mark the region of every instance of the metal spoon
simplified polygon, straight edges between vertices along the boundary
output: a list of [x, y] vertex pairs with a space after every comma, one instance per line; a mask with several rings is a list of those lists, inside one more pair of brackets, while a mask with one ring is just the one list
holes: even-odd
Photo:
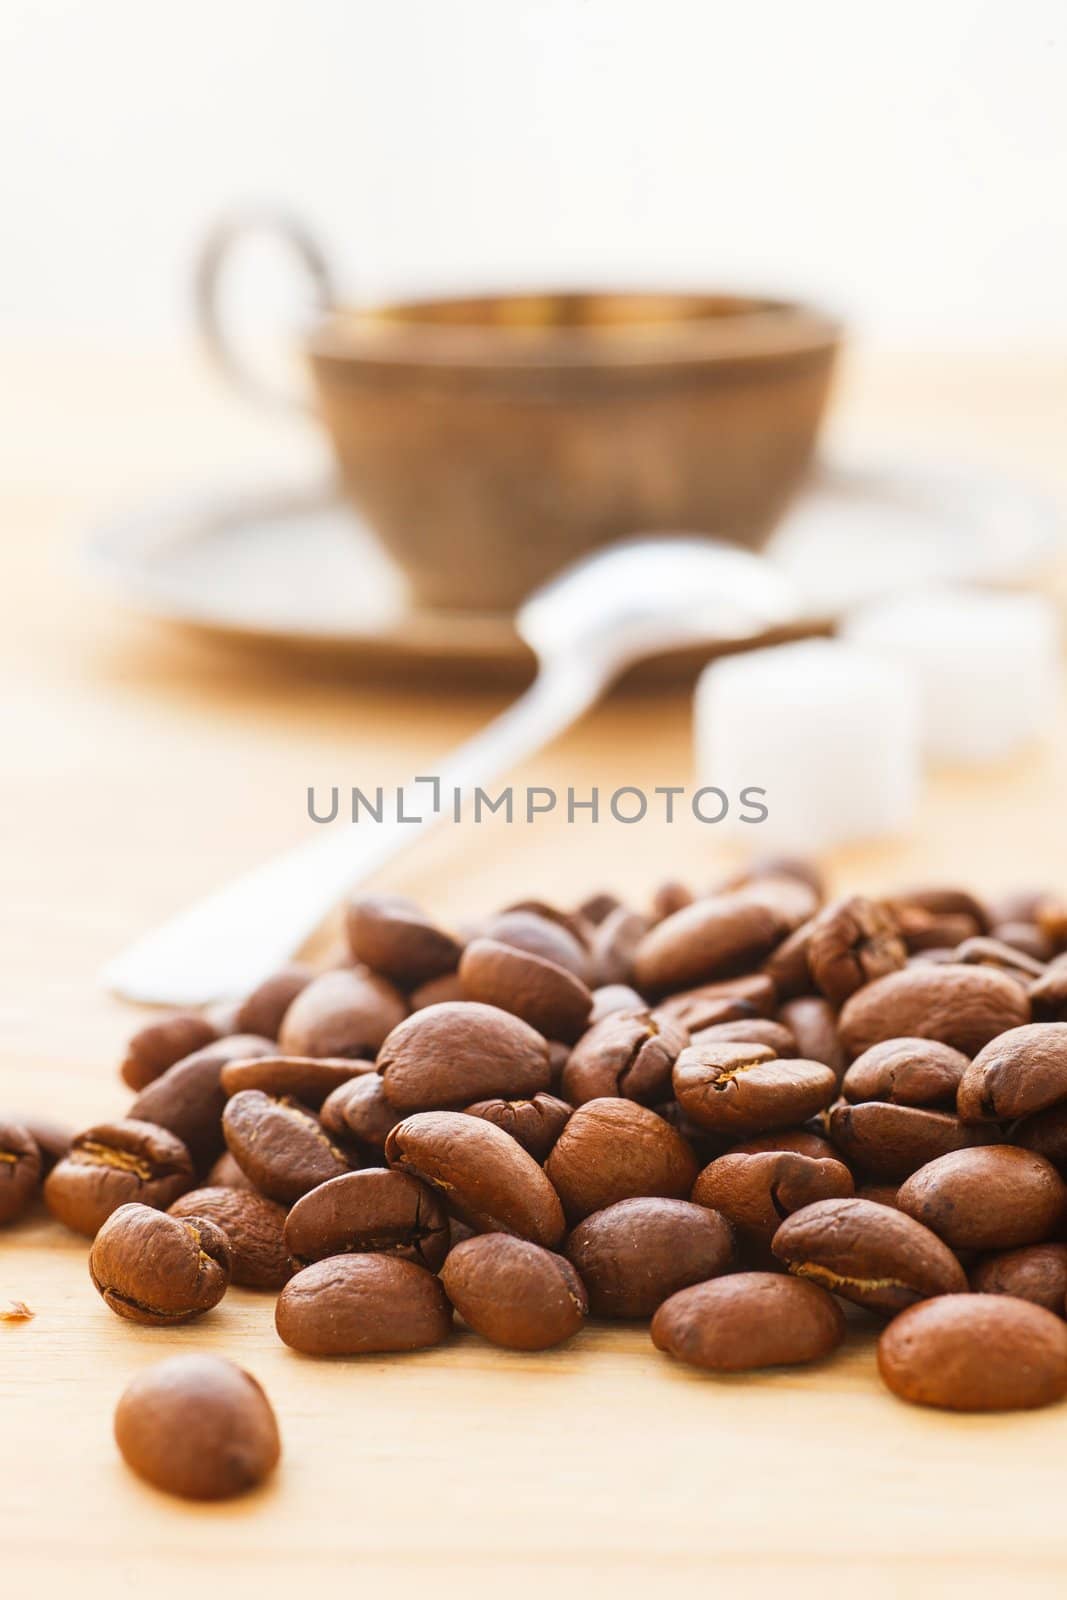
[[571, 566], [527, 600], [516, 614], [516, 629], [538, 658], [539, 674], [530, 688], [508, 709], [446, 759], [435, 774], [444, 803], [436, 814], [427, 807], [430, 790], [426, 779], [408, 784], [391, 819], [336, 827], [265, 863], [172, 919], [116, 957], [102, 972], [105, 986], [133, 1000], [187, 1006], [246, 993], [304, 943], [345, 891], [364, 881], [450, 809], [453, 790], [466, 794], [488, 783], [536, 751], [588, 710], [626, 667], [643, 658], [674, 649], [743, 637], [794, 620], [799, 609], [788, 581], [761, 558], [708, 539], [664, 537], [614, 545]]

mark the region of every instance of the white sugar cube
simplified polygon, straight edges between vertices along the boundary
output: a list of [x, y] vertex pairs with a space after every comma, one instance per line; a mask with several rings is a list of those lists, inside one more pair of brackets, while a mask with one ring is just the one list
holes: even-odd
[[[731, 799], [730, 812], [721, 827], [762, 853], [765, 849], [808, 852], [905, 830], [913, 820], [919, 787], [919, 724], [916, 685], [910, 673], [834, 640], [812, 640], [725, 658], [706, 667], [697, 686], [695, 706], [698, 782], [724, 790]], [[739, 792], [754, 787], [765, 789], [766, 819], [747, 823]]]
[[864, 608], [850, 619], [844, 633], [851, 644], [884, 661], [908, 663], [917, 675], [921, 700], [923, 746], [931, 759], [947, 763], [980, 764], [1007, 758], [1050, 730], [1054, 718], [1060, 678], [1058, 625], [1054, 607], [1036, 595], [949, 588], [882, 601]]

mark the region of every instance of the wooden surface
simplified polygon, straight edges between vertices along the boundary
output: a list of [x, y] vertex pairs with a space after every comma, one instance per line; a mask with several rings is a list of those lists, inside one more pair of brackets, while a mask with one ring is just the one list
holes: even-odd
[[[893, 1402], [875, 1380], [871, 1332], [858, 1325], [841, 1355], [821, 1370], [725, 1380], [695, 1376], [653, 1352], [644, 1330], [592, 1327], [568, 1348], [537, 1357], [508, 1356], [462, 1334], [447, 1349], [413, 1357], [314, 1364], [283, 1349], [273, 1334], [271, 1297], [236, 1291], [195, 1327], [154, 1332], [120, 1324], [90, 1288], [83, 1245], [40, 1216], [0, 1237], [0, 1300], [26, 1300], [35, 1320], [0, 1326], [0, 1533], [4, 1593], [179, 1596], [388, 1591], [392, 1594], [701, 1593], [712, 1580], [739, 1594], [1061, 1594], [1067, 1530], [1062, 1510], [1067, 1409], [989, 1419], [932, 1415]], [[79, 1126], [126, 1105], [114, 1066], [134, 1016], [95, 987], [98, 965], [131, 937], [242, 866], [303, 835], [306, 784], [390, 782], [422, 769], [501, 704], [492, 687], [462, 696], [362, 686], [328, 664], [249, 656], [137, 621], [81, 590], [72, 567], [84, 520], [146, 493], [313, 458], [313, 446], [244, 416], [191, 362], [10, 352], [4, 354], [2, 511], [6, 578], [0, 593], [4, 801], [0, 1108], [51, 1113]], [[249, 1367], [268, 1387], [284, 1432], [284, 1465], [267, 1491], [231, 1507], [192, 1510], [148, 1491], [124, 1471], [110, 1439], [112, 1405], [133, 1372], [162, 1355], [192, 1347], [223, 1351]], [[1067, 499], [1064, 360], [853, 362], [834, 425], [847, 436], [998, 463], [1029, 474]], [[447, 914], [484, 909], [526, 890], [569, 899], [604, 883], [641, 897], [667, 875], [708, 882], [728, 860], [704, 829], [500, 826], [437, 836], [387, 878]], [[840, 884], [960, 877], [993, 888], [1037, 878], [1067, 886], [1062, 807], [1067, 756], [1062, 721], [1055, 741], [1008, 769], [936, 778], [913, 838], [831, 862]], [[679, 697], [613, 700], [516, 778], [559, 785], [686, 782], [690, 776], [688, 704]]]

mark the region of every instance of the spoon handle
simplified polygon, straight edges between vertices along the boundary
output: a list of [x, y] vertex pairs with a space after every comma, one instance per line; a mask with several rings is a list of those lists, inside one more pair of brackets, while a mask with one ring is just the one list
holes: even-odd
[[450, 754], [432, 777], [411, 781], [387, 811], [383, 802], [382, 822], [343, 823], [271, 859], [184, 911], [119, 954], [103, 969], [102, 982], [113, 991], [138, 1002], [193, 1006], [245, 993], [292, 956], [314, 931], [342, 894], [364, 881], [440, 819], [452, 815], [456, 790], [464, 797], [500, 776], [560, 733], [596, 701], [613, 674], [602, 666], [569, 659], [545, 665], [532, 685], [508, 709]]

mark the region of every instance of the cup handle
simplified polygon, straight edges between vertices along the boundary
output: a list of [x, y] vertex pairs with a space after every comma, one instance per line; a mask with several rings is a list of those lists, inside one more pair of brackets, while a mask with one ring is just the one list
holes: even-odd
[[309, 402], [267, 380], [248, 365], [232, 343], [223, 318], [220, 291], [225, 269], [237, 246], [254, 235], [274, 235], [282, 240], [312, 283], [319, 310], [329, 311], [337, 302], [332, 275], [323, 252], [307, 228], [296, 217], [270, 210], [246, 210], [222, 217], [211, 229], [201, 245], [195, 271], [194, 287], [196, 314], [200, 334], [209, 356], [233, 388], [255, 404], [275, 410], [309, 412]]

